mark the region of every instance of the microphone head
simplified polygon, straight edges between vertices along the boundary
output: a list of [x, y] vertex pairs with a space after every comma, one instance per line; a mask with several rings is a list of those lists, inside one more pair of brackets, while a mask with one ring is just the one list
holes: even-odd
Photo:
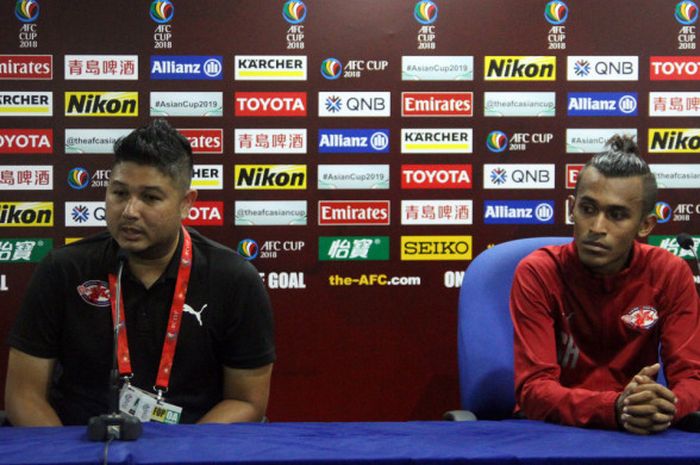
[[116, 255], [117, 259], [118, 262], [123, 263], [121, 262], [126, 262], [128, 258], [128, 251], [122, 248], [119, 248]]
[[692, 237], [688, 234], [686, 233], [681, 233], [676, 236], [676, 239], [678, 243], [683, 249], [693, 251], [694, 247], [694, 241]]

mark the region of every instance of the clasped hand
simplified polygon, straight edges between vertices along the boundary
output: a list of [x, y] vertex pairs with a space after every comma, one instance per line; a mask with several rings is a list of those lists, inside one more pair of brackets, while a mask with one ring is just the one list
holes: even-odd
[[618, 422], [626, 431], [642, 435], [661, 432], [669, 428], [675, 416], [677, 398], [673, 392], [655, 381], [661, 365], [657, 363], [643, 368], [628, 384], [618, 398], [615, 405]]

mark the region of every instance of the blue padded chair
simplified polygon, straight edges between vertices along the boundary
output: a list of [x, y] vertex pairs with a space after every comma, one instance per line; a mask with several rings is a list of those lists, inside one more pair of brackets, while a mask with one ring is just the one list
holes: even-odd
[[509, 297], [515, 268], [522, 259], [536, 249], [549, 245], [558, 245], [570, 242], [572, 237], [537, 237], [515, 240], [499, 244], [478, 255], [468, 267], [464, 276], [459, 298], [458, 335], [458, 356], [461, 404], [468, 412], [448, 412], [445, 418], [458, 420], [479, 419], [501, 419], [511, 417], [515, 405], [513, 355], [513, 331], [509, 308]]

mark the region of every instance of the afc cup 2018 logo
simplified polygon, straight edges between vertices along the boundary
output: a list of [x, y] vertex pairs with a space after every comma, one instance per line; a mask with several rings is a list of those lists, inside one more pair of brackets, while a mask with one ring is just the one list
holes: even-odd
[[323, 77], [329, 80], [335, 80], [339, 78], [342, 74], [343, 67], [341, 62], [335, 58], [327, 58], [322, 62], [321, 67], [321, 73]]
[[68, 184], [71, 188], [79, 190], [83, 189], [87, 187], [90, 181], [90, 174], [85, 168], [81, 167], [75, 167], [69, 171], [67, 179]]
[[492, 152], [499, 153], [505, 151], [508, 145], [508, 139], [506, 135], [503, 131], [495, 130], [490, 132], [487, 138], [486, 144], [488, 149]]
[[672, 209], [670, 205], [666, 202], [658, 201], [655, 206], [655, 213], [657, 217], [657, 222], [661, 224], [666, 223], [670, 221], [672, 216]]
[[40, 7], [37, 0], [17, 0], [15, 7], [15, 14], [18, 20], [24, 23], [33, 23], [38, 19], [40, 11]]
[[255, 259], [258, 255], [259, 251], [259, 247], [256, 241], [252, 239], [247, 238], [240, 241], [237, 248], [238, 254], [248, 261]]
[[418, 1], [414, 8], [414, 18], [421, 24], [426, 25], [430, 25], [434, 23], [437, 19], [438, 13], [438, 8], [436, 4], [432, 1], [428, 0], [421, 0], [423, 1]]
[[164, 24], [168, 23], [173, 19], [175, 7], [171, 0], [154, 0], [150, 6], [150, 16], [152, 20], [159, 24]]
[[306, 6], [304, 2], [299, 0], [289, 0], [283, 5], [283, 9], [282, 14], [284, 19], [289, 23], [294, 25], [302, 23], [305, 19], [307, 14], [307, 10]]
[[699, 12], [697, 4], [694, 2], [689, 0], [685, 0], [678, 3], [675, 8], [675, 18], [680, 24], [685, 25], [690, 25], [696, 23], [698, 16], [698, 12]]
[[544, 14], [545, 18], [550, 24], [555, 25], [560, 25], [566, 22], [569, 13], [567, 5], [562, 1], [558, 0], [554, 0], [546, 3]]

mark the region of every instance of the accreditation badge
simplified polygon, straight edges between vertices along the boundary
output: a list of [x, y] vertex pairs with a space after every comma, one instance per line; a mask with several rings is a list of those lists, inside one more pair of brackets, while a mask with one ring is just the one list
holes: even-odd
[[168, 403], [162, 400], [159, 402], [156, 396], [141, 389], [133, 386], [129, 384], [125, 384], [120, 391], [120, 412], [137, 417], [142, 423], [153, 421], [168, 424], [178, 424], [181, 418], [182, 408], [176, 405]]

